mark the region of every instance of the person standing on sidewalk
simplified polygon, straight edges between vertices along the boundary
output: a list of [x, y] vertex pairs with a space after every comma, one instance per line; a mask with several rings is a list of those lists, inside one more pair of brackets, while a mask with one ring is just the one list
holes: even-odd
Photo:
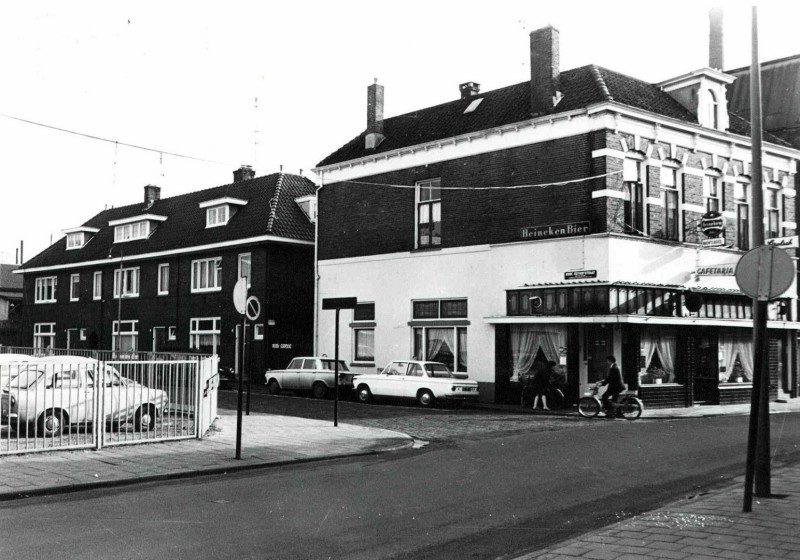
[[543, 410], [549, 410], [547, 403], [546, 397], [550, 382], [550, 378], [552, 374], [552, 368], [549, 364], [543, 364], [537, 371], [533, 380], [533, 388], [534, 396], [533, 409], [537, 408], [538, 401], [541, 396]]

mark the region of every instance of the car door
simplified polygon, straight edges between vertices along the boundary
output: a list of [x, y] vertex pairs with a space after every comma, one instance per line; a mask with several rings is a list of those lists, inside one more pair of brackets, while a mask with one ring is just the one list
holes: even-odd
[[386, 386], [387, 396], [400, 397], [405, 396], [404, 384], [407, 370], [408, 368], [408, 362], [393, 362], [391, 368], [387, 371]]
[[406, 397], [415, 398], [418, 390], [421, 387], [424, 380], [424, 375], [422, 365], [415, 363], [411, 363], [409, 367], [403, 383], [404, 396]]
[[81, 378], [81, 365], [86, 373], [84, 364], [53, 364], [52, 391], [52, 405], [68, 412], [71, 424], [77, 424], [85, 421], [90, 418], [93, 410], [93, 404], [86, 404], [86, 388]]
[[282, 389], [298, 389], [298, 376], [303, 364], [302, 358], [294, 358], [284, 371], [275, 372], [275, 376], [279, 383]]
[[307, 358], [303, 360], [302, 369], [299, 370], [298, 375], [298, 388], [301, 390], [311, 390], [319, 367], [316, 359]]

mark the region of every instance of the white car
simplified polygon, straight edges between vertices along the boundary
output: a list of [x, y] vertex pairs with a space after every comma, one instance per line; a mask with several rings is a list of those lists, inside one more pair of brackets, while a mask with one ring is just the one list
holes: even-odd
[[37, 359], [33, 356], [21, 354], [0, 354], [0, 389], [5, 388], [10, 378], [16, 375], [21, 364]]
[[[269, 393], [275, 395], [285, 389], [311, 391], [315, 398], [324, 398], [335, 386], [335, 360], [327, 357], [297, 357], [292, 360], [285, 370], [270, 370], [266, 372], [266, 383]], [[343, 360], [339, 360], [339, 390], [351, 390], [353, 375]]]
[[375, 396], [415, 398], [422, 407], [432, 407], [437, 400], [477, 401], [479, 395], [477, 382], [468, 380], [466, 374], [451, 372], [445, 364], [435, 362], [407, 360], [390, 362], [379, 374], [356, 374], [353, 381], [358, 401], [366, 404]]
[[[8, 427], [13, 431], [26, 431], [33, 426], [39, 436], [57, 436], [67, 427], [91, 424], [95, 417], [94, 411], [95, 403], [102, 403], [104, 423], [124, 423], [132, 420], [136, 431], [155, 429], [157, 417], [163, 414], [169, 405], [169, 397], [165, 391], [151, 388], [121, 376], [114, 367], [107, 365], [99, 373], [100, 361], [90, 358], [70, 356], [59, 356], [38, 359], [22, 365], [17, 373], [3, 389], [0, 404], [0, 425]], [[103, 385], [103, 393], [95, 396], [95, 388], [99, 380]]]

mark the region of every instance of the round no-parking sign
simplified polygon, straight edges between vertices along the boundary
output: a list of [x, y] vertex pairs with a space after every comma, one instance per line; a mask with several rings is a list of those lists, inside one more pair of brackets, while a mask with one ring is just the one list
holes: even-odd
[[245, 314], [249, 320], [254, 321], [260, 316], [261, 307], [258, 298], [255, 296], [250, 296], [246, 302]]

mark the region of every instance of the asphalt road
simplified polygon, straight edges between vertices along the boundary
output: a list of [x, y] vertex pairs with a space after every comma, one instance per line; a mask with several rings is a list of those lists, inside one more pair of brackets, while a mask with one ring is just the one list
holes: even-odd
[[[423, 448], [376, 456], [267, 469], [239, 474], [11, 502], [0, 505], [0, 558], [167, 558], [386, 559], [443, 559], [496, 558], [532, 550], [660, 505], [675, 498], [697, 494], [742, 473], [747, 427], [746, 416], [672, 421], [587, 421], [552, 429], [491, 437], [442, 439]], [[773, 415], [772, 440], [776, 462], [800, 459], [800, 414]]]

